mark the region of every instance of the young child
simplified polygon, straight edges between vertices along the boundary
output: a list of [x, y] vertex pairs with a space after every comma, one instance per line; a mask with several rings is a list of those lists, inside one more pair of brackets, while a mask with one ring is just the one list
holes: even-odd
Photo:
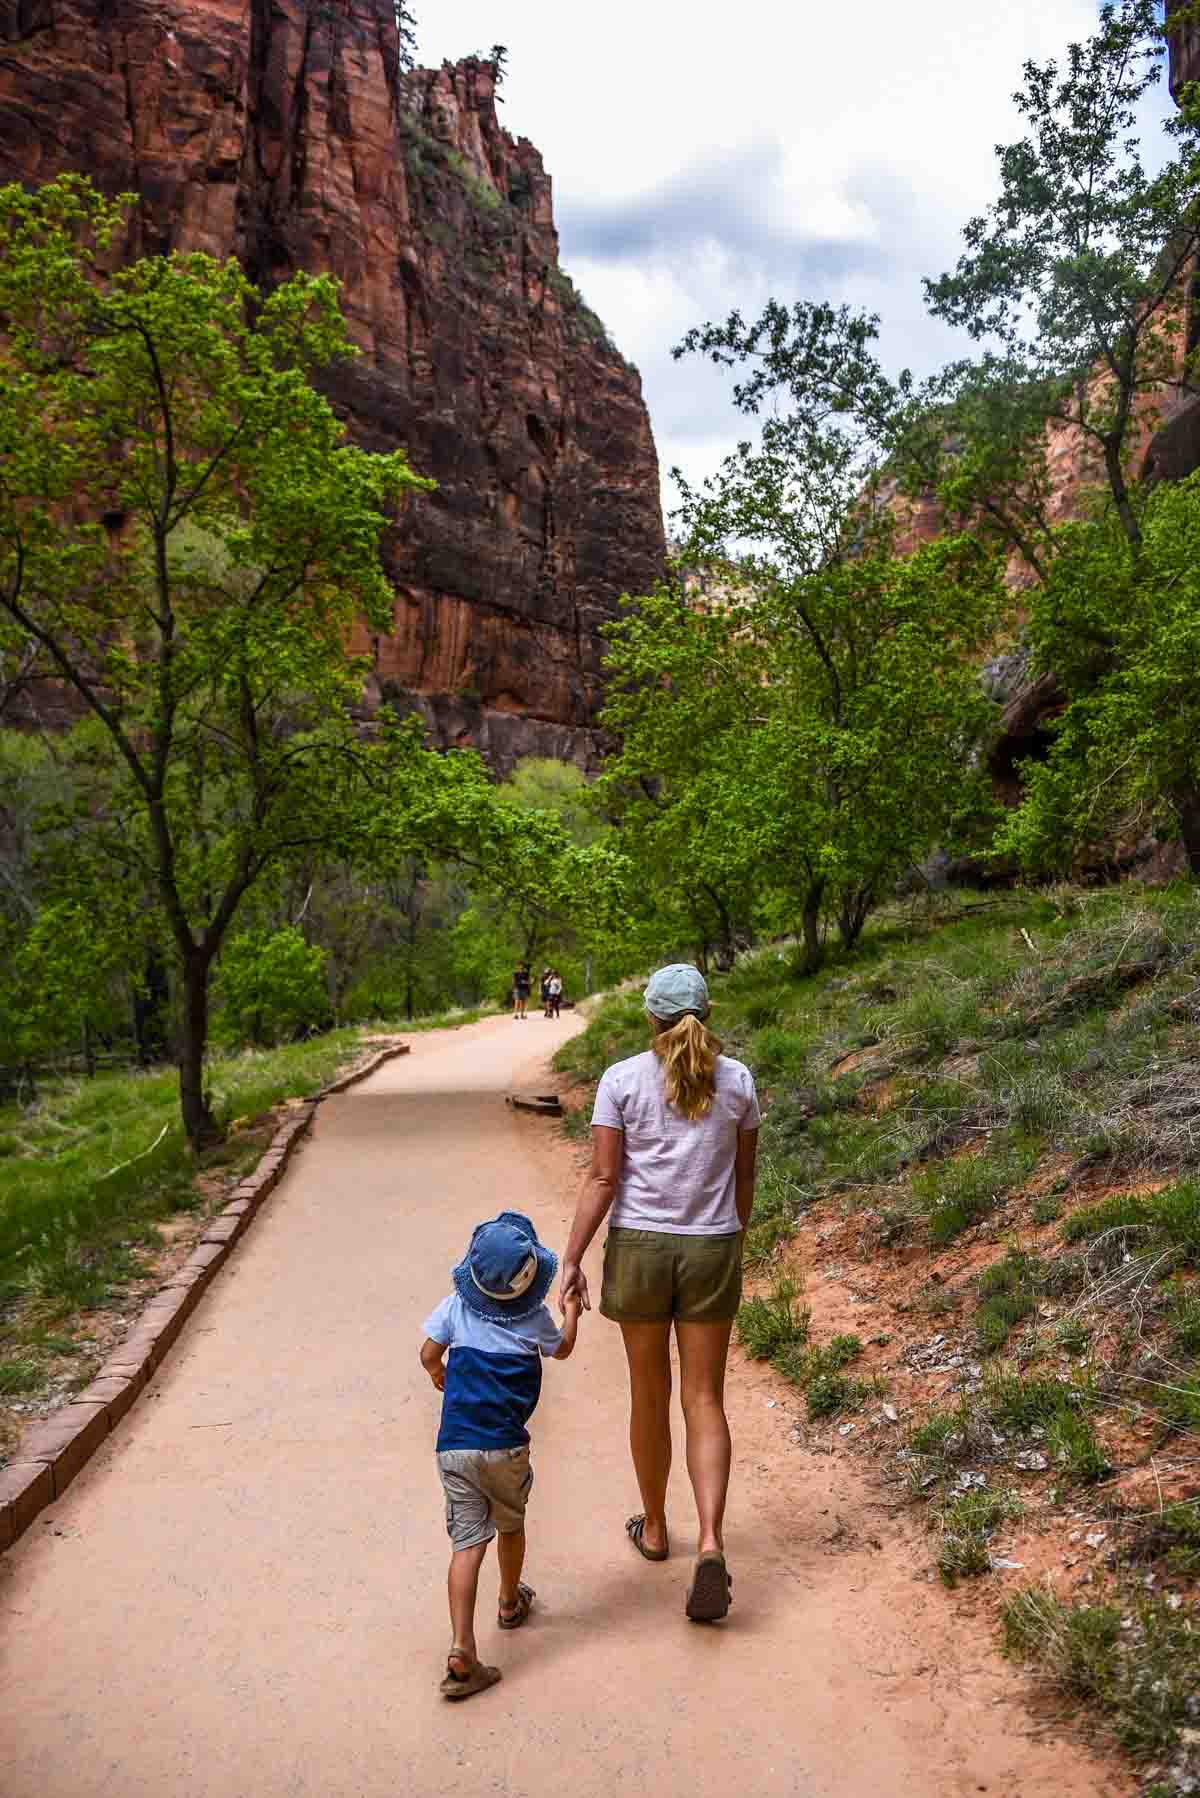
[[440, 1691], [447, 1699], [465, 1699], [499, 1681], [501, 1671], [478, 1660], [474, 1618], [479, 1573], [489, 1543], [496, 1535], [500, 1576], [499, 1627], [513, 1630], [526, 1622], [536, 1594], [520, 1580], [526, 1547], [524, 1516], [532, 1481], [527, 1424], [540, 1396], [543, 1356], [565, 1361], [575, 1348], [580, 1300], [568, 1299], [563, 1330], [559, 1330], [544, 1302], [557, 1266], [557, 1257], [541, 1244], [528, 1217], [507, 1210], [475, 1228], [466, 1257], [453, 1271], [454, 1290], [425, 1321], [420, 1362], [444, 1398], [436, 1449], [452, 1549], [448, 1585], [453, 1641]]

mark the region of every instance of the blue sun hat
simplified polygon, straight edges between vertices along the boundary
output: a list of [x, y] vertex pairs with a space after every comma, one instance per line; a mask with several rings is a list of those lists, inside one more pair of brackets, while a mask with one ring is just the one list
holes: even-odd
[[506, 1210], [493, 1220], [482, 1223], [475, 1228], [466, 1257], [453, 1271], [454, 1286], [465, 1304], [478, 1315], [499, 1323], [513, 1323], [529, 1317], [543, 1304], [557, 1269], [557, 1256], [541, 1244], [531, 1221], [521, 1213]]
[[644, 1009], [658, 1020], [673, 1020], [689, 1012], [702, 1020], [707, 1017], [711, 1007], [709, 992], [704, 976], [692, 964], [672, 964], [655, 971], [643, 992]]

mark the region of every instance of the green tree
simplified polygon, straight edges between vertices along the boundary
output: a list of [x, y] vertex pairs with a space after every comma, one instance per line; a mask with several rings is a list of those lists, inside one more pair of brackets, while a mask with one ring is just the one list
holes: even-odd
[[[1026, 62], [1022, 87], [1013, 98], [1027, 125], [1026, 136], [998, 150], [1000, 194], [990, 209], [963, 229], [967, 248], [953, 272], [925, 284], [932, 314], [1003, 350], [986, 365], [1002, 386], [1022, 388], [1041, 402], [1023, 415], [1029, 432], [1052, 420], [1077, 433], [1135, 551], [1141, 539], [1140, 508], [1133, 462], [1166, 392], [1183, 377], [1190, 278], [1200, 247], [1200, 101], [1189, 93], [1165, 127], [1176, 148], [1159, 171], [1147, 173], [1137, 135], [1138, 107], [1163, 75], [1166, 36], [1155, 0], [1124, 0], [1101, 7], [1099, 29], [1086, 42], [1069, 44], [1064, 61]], [[1022, 433], [1003, 433], [1016, 444]]]
[[972, 664], [994, 619], [995, 566], [970, 539], [947, 539], [908, 558], [892, 554], [891, 527], [883, 515], [862, 525], [865, 535], [854, 553], [802, 575], [768, 553], [742, 560], [742, 590], [700, 615], [669, 591], [639, 600], [612, 633], [614, 689], [603, 719], [623, 745], [606, 770], [606, 783], [647, 794], [637, 829], [658, 833], [660, 855], [678, 854], [677, 878], [720, 894], [754, 893], [756, 906], [799, 933], [805, 972], [821, 963], [827, 922], [835, 922], [846, 947], [854, 944], [871, 909], [908, 864], [957, 834], [983, 799], [981, 775], [970, 759], [990, 716]]
[[1142, 512], [1137, 556], [1112, 516], [1066, 529], [1048, 582], [1030, 595], [1029, 629], [1036, 668], [1053, 668], [1067, 699], [1046, 760], [1026, 766], [1024, 803], [1007, 818], [996, 845], [999, 853], [1015, 853], [1029, 869], [1066, 868], [1081, 849], [1107, 859], [1118, 840], [1131, 846], [1145, 831], [1183, 840], [1191, 872], [1200, 876], [1200, 599], [1200, 475], [1175, 486], [1159, 487]]
[[[311, 383], [317, 372], [352, 353], [332, 280], [299, 275], [264, 297], [235, 265], [195, 254], [143, 259], [112, 269], [123, 240], [125, 211], [73, 176], [31, 194], [14, 185], [0, 190], [0, 649], [6, 665], [34, 656], [39, 672], [61, 682], [93, 721], [92, 761], [109, 800], [108, 828], [96, 838], [120, 866], [136, 865], [153, 891], [175, 951], [181, 1003], [179, 1054], [182, 1116], [190, 1139], [200, 1145], [218, 1131], [203, 1086], [211, 969], [241, 902], [265, 871], [292, 856], [342, 845], [362, 800], [385, 781], [385, 750], [361, 744], [347, 713], [360, 679], [344, 648], [357, 614], [385, 628], [393, 602], [376, 551], [391, 505], [419, 482], [401, 454], [374, 456], [345, 444], [337, 416]], [[420, 782], [420, 754], [411, 737], [390, 739], [392, 783]]]
[[318, 1027], [329, 1019], [329, 1003], [324, 981], [325, 951], [307, 943], [298, 928], [286, 927], [270, 932], [243, 932], [229, 939], [219, 961], [219, 981], [223, 1032], [232, 1041], [268, 1045]]

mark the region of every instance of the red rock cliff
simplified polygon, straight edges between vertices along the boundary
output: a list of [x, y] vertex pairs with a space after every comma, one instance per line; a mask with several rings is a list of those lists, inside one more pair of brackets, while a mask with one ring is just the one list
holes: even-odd
[[559, 269], [549, 179], [536, 148], [498, 125], [491, 66], [474, 60], [402, 77], [389, 0], [0, 0], [0, 179], [37, 183], [67, 169], [85, 171], [107, 192], [138, 192], [137, 249], [154, 252], [180, 246], [238, 255], [256, 280], [273, 284], [298, 268], [336, 273], [362, 360], [332, 388], [357, 440], [376, 448], [405, 445], [416, 468], [437, 478], [437, 492], [413, 503], [385, 550], [397, 593], [394, 631], [371, 644], [375, 670], [367, 702], [412, 693], [442, 741], [477, 741], [502, 768], [523, 752], [589, 758], [600, 681], [598, 630], [622, 591], [644, 589], [661, 572], [664, 550], [655, 449], [636, 371], [622, 359]]

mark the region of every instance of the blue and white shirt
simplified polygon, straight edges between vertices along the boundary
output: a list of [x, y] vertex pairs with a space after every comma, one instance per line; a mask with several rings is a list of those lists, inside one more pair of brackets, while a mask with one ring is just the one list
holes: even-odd
[[554, 1355], [563, 1338], [546, 1305], [514, 1324], [500, 1324], [475, 1313], [455, 1291], [441, 1302], [422, 1327], [426, 1337], [448, 1347], [441, 1419], [436, 1452], [464, 1449], [500, 1449], [524, 1446], [530, 1441], [526, 1425], [539, 1400], [542, 1377], [541, 1357]]

